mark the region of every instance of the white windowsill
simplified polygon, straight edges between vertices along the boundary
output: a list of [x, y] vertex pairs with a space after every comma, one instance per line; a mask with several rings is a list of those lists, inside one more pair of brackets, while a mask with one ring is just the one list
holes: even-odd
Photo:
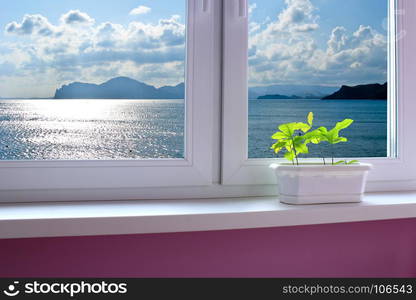
[[58, 203], [0, 204], [0, 238], [15, 238], [104, 235], [134, 234], [239, 229], [305, 225], [364, 221], [408, 218], [416, 217], [416, 192], [394, 193], [374, 193], [366, 195], [364, 202], [357, 204], [333, 204], [305, 206], [292, 206], [279, 203], [276, 197], [184, 200], [119, 201]]

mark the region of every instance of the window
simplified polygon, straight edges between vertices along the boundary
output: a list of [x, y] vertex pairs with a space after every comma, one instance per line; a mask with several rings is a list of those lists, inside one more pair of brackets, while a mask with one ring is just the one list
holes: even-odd
[[[413, 138], [415, 104], [411, 79], [415, 73], [413, 47], [415, 2], [403, 0], [330, 0], [161, 0], [125, 1], [115, 8], [112, 0], [101, 1], [98, 7], [93, 0], [84, 1], [78, 6], [71, 2], [20, 0], [0, 12], [3, 31], [0, 43], [0, 95], [5, 98], [45, 97], [78, 99], [0, 100], [0, 201], [87, 200], [185, 198], [270, 195], [276, 193], [274, 173], [267, 167], [274, 161], [270, 137], [276, 125], [293, 118], [304, 118], [309, 110], [315, 113], [317, 122], [350, 117], [356, 120], [356, 127], [345, 133], [351, 140], [350, 147], [338, 156], [358, 157], [360, 161], [373, 163], [374, 168], [369, 177], [368, 191], [414, 189], [416, 182], [416, 160], [412, 150], [415, 143]], [[341, 86], [370, 85], [376, 92], [367, 99], [321, 99], [340, 91]], [[102, 91], [114, 81], [124, 88]], [[135, 88], [144, 86], [151, 94], [140, 94]], [[318, 153], [312, 153], [306, 160], [314, 160]], [[51, 42], [54, 35], [60, 43]], [[88, 84], [74, 84], [77, 80]]]
[[0, 160], [98, 160], [160, 158], [184, 158], [185, 67], [186, 13], [186, 1], [145, 1], [134, 7], [135, 1], [122, 1], [115, 10], [113, 1], [56, 2], [51, 0], [33, 4], [29, 1], [20, 0], [4, 4], [1, 27], [3, 28], [0, 49], [3, 61], [0, 88], [1, 131]]
[[[410, 110], [413, 106], [406, 91], [411, 74], [406, 44], [410, 39], [409, 22], [413, 3], [406, 1], [322, 1], [304, 0], [270, 1], [239, 1], [240, 11], [231, 3], [225, 4], [224, 30], [225, 34], [224, 59], [224, 121], [222, 182], [227, 185], [246, 184], [271, 184], [275, 180], [272, 170], [264, 171], [271, 162], [267, 142], [276, 125], [291, 119], [304, 118], [309, 111], [314, 111], [318, 119], [325, 124], [325, 114], [331, 114], [331, 118], [342, 119], [345, 115], [357, 120], [355, 129], [349, 131], [352, 142], [344, 156], [359, 157], [360, 161], [373, 163], [375, 167], [369, 178], [368, 190], [380, 190], [413, 187], [415, 160], [408, 147], [414, 143], [407, 137], [412, 136]], [[375, 83], [387, 100], [317, 100], [340, 90], [341, 85], [365, 85]], [[272, 99], [271, 98], [286, 98], [304, 98], [303, 99]], [[355, 61], [351, 55], [357, 55]]]
[[[0, 196], [2, 201], [18, 200], [129, 199], [160, 197], [153, 189], [180, 186], [203, 186], [212, 184], [213, 168], [212, 152], [204, 143], [213, 144], [212, 124], [214, 89], [214, 46], [218, 37], [214, 36], [214, 14], [199, 0], [152, 1], [125, 1], [114, 7], [114, 1], [59, 2], [46, 0], [41, 2], [19, 0], [0, 12], [3, 27], [0, 54], [1, 95], [19, 100], [1, 99], [1, 127]], [[30, 97], [43, 98], [51, 96], [58, 99], [35, 100], [19, 99]], [[68, 100], [60, 98], [77, 98]]]
[[[353, 125], [342, 134], [349, 137], [349, 143], [335, 145], [332, 150], [340, 157], [389, 157], [387, 131], [388, 102], [395, 99], [388, 99], [388, 54], [389, 50], [388, 29], [388, 1], [372, 0], [361, 1], [357, 0], [345, 1], [340, 0], [324, 1], [285, 1], [249, 0], [249, 67], [248, 71], [249, 105], [249, 158], [270, 158], [276, 155], [269, 149], [270, 137], [278, 122], [284, 123], [304, 119], [310, 110], [314, 112], [316, 123], [322, 126], [330, 127], [335, 120], [339, 121], [349, 118], [355, 121]], [[331, 156], [326, 147], [318, 146], [310, 148], [310, 152], [306, 157]]]

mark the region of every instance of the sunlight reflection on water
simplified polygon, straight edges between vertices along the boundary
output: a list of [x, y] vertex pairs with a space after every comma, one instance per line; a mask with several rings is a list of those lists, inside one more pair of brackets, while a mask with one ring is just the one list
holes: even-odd
[[71, 159], [128, 159], [151, 158], [183, 158], [184, 144], [184, 100], [161, 100], [157, 101], [149, 100], [2, 100], [0, 104], [0, 159], [6, 160]]
[[[67, 159], [82, 160], [172, 158], [184, 158], [184, 100], [178, 100], [1, 100], [0, 105], [0, 160], [63, 160]], [[383, 101], [368, 101], [276, 100], [249, 101], [249, 158], [275, 157], [270, 148], [273, 141], [269, 138], [279, 123], [303, 120], [309, 111], [315, 112], [316, 124], [331, 126], [336, 121], [346, 118], [354, 118], [354, 124], [344, 132], [351, 142], [344, 145], [337, 145], [335, 151], [342, 157], [385, 157], [387, 153], [387, 103]], [[313, 147], [310, 156], [317, 157], [321, 154], [319, 148]]]

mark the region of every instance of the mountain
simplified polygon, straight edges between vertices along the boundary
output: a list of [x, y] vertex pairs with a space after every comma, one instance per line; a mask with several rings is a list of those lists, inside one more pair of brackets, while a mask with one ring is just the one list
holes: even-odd
[[277, 94], [278, 95], [270, 95], [260, 96], [256, 99], [262, 100], [277, 99], [298, 99], [302, 98], [295, 95], [289, 96]]
[[[181, 83], [175, 86], [165, 86], [158, 88], [127, 77], [117, 77], [99, 85], [88, 83], [74, 82], [57, 89], [54, 96], [55, 99], [184, 99], [185, 91], [185, 84]], [[274, 86], [256, 87], [249, 88], [249, 98], [254, 99], [266, 95], [295, 95], [300, 98], [321, 98], [334, 92], [338, 89], [335, 87], [319, 86], [285, 85], [272, 85]]]
[[66, 85], [56, 90], [54, 98], [57, 99], [184, 99], [184, 84], [182, 83], [176, 86], [165, 86], [158, 89], [152, 86], [127, 77], [116, 77], [100, 85], [76, 82]]
[[279, 99], [321, 99], [322, 97], [322, 95], [318, 95], [306, 94], [305, 95], [301, 97], [302, 96], [292, 95], [290, 96], [286, 95], [282, 95], [279, 94], [275, 95], [266, 95], [257, 97], [257, 99], [261, 100], [270, 99], [268, 100]]
[[185, 97], [185, 84], [183, 83], [181, 83], [175, 86], [165, 86], [158, 89], [162, 94], [166, 95], [165, 99], [184, 99]]
[[255, 87], [251, 87], [249, 90], [249, 99], [256, 99], [261, 96], [268, 95], [296, 95], [297, 97], [311, 99], [319, 99], [335, 92], [339, 89], [339, 87], [335, 87], [315, 85], [271, 85], [273, 86]]
[[387, 95], [388, 87], [387, 82], [382, 85], [378, 84], [373, 84], [352, 86], [342, 86], [340, 90], [328, 96], [321, 98], [325, 100], [334, 99], [347, 99], [356, 100], [360, 99], [383, 100], [387, 100]]

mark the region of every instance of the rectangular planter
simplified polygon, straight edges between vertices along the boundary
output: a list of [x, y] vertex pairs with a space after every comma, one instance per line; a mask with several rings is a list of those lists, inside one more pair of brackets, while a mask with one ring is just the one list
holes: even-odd
[[331, 165], [309, 164], [298, 165], [284, 164], [276, 164], [270, 165], [275, 171], [277, 179], [280, 201], [289, 204], [311, 204], [334, 203], [362, 202], [362, 200], [368, 173], [373, 165], [360, 163], [351, 165]]

